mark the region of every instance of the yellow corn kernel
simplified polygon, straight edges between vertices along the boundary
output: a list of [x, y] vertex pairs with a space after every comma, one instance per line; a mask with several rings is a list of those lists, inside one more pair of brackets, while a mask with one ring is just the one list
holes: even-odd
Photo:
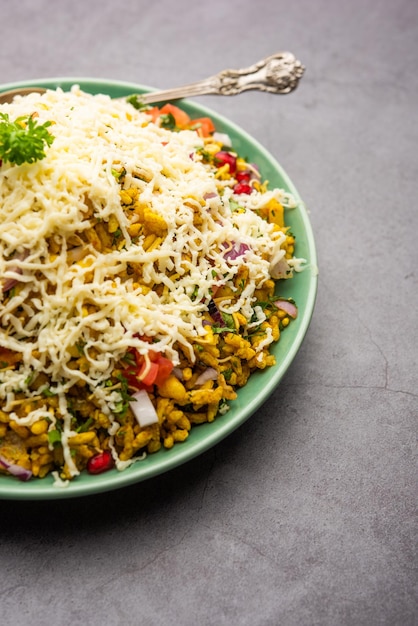
[[47, 420], [43, 419], [39, 420], [33, 424], [30, 428], [32, 434], [35, 435], [39, 435], [48, 431], [49, 424]]
[[125, 205], [130, 205], [133, 203], [133, 199], [134, 199], [128, 190], [122, 190], [121, 189], [120, 194], [121, 203]]
[[215, 174], [215, 178], [222, 180], [226, 180], [231, 178], [229, 164], [227, 163], [222, 166], [218, 168]]
[[238, 157], [236, 162], [236, 166], [238, 171], [244, 171], [248, 169], [248, 165], [246, 161], [243, 158], [239, 157]]
[[222, 146], [223, 145], [219, 142], [213, 142], [211, 138], [208, 138], [208, 142], [206, 143], [205, 141], [205, 152], [210, 153], [208, 154], [214, 155], [221, 150]]
[[183, 380], [186, 381], [190, 380], [193, 374], [193, 372], [191, 368], [189, 367], [187, 367], [182, 370], [183, 376]]
[[280, 337], [279, 320], [278, 316], [275, 314], [269, 318], [269, 324], [272, 331], [272, 336], [274, 341], [276, 342], [278, 341]]

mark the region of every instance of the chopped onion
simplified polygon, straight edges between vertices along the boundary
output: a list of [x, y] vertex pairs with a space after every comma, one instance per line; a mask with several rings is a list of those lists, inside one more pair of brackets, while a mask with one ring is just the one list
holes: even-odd
[[132, 395], [133, 400], [130, 403], [130, 407], [138, 423], [142, 428], [159, 422], [158, 416], [146, 390], [140, 390]]
[[76, 246], [68, 251], [67, 254], [67, 258], [68, 262], [72, 263], [77, 262], [83, 259], [89, 252], [86, 248], [85, 246]]
[[227, 147], [231, 147], [232, 145], [229, 135], [215, 131], [213, 135], [213, 140], [220, 143], [224, 146]]
[[172, 371], [173, 375], [179, 380], [182, 381], [184, 377], [183, 374], [183, 372], [180, 367], [174, 367]]
[[[5, 293], [12, 289], [12, 288], [21, 281], [16, 277], [5, 277], [0, 282], [1, 288], [4, 294]], [[10, 267], [7, 271], [8, 271], [17, 275], [23, 275], [23, 270], [19, 265]], [[22, 252], [24, 253], [19, 253], [14, 256], [12, 260], [24, 261], [30, 253], [27, 251]]]
[[[244, 243], [231, 242], [230, 246], [226, 252], [225, 251], [224, 258], [227, 260], [234, 260], [242, 256], [250, 249], [248, 245]], [[223, 245], [228, 245], [227, 243]]]
[[29, 480], [32, 476], [32, 472], [16, 464], [11, 463], [6, 459], [2, 456], [0, 456], [0, 465], [5, 469], [12, 475], [16, 477], [21, 481], [25, 481]]
[[214, 192], [208, 192], [203, 195], [203, 197], [205, 200], [213, 198], [218, 197], [218, 194]]
[[288, 276], [291, 271], [291, 269], [286, 259], [283, 256], [275, 265], [270, 267], [270, 274], [273, 279], [277, 279], [284, 278], [288, 277]]
[[298, 312], [297, 308], [295, 304], [287, 300], [286, 300], [279, 299], [274, 302], [275, 306], [281, 310], [285, 311], [288, 315], [294, 319], [296, 319]]
[[221, 313], [213, 300], [210, 300], [209, 304], [208, 305], [208, 311], [213, 320], [222, 327], [226, 327], [226, 324], [223, 318]]
[[[15, 278], [4, 278], [2, 282], [2, 289], [3, 293], [6, 293], [12, 289], [19, 281]], [[16, 273], [17, 273], [21, 274], [22, 272], [16, 269], [12, 270]]]
[[260, 179], [261, 177], [260, 171], [258, 165], [254, 163], [250, 163], [249, 165], [248, 163], [248, 167], [251, 171], [251, 178], [254, 179], [252, 178]]
[[199, 375], [195, 382], [195, 384], [199, 386], [211, 380], [216, 380], [218, 375], [216, 370], [213, 368], [209, 367], [203, 372]]

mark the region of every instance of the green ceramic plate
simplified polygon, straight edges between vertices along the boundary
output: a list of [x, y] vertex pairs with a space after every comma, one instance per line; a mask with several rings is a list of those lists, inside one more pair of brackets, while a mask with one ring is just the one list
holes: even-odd
[[[0, 498], [18, 500], [44, 500], [83, 496], [117, 489], [166, 472], [196, 457], [218, 443], [245, 422], [266, 400], [277, 386], [292, 362], [300, 347], [311, 320], [315, 302], [317, 287], [315, 242], [307, 213], [295, 187], [280, 165], [275, 160], [261, 145], [240, 128], [223, 117], [200, 105], [184, 100], [181, 105], [192, 117], [211, 116], [218, 131], [229, 135], [237, 152], [259, 165], [264, 178], [269, 180], [272, 186], [281, 187], [292, 193], [299, 202], [297, 209], [287, 211], [286, 219], [296, 237], [297, 245], [296, 255], [307, 259], [307, 266], [305, 270], [295, 275], [293, 279], [280, 285], [280, 295], [294, 298], [299, 308], [298, 318], [283, 332], [279, 342], [272, 350], [277, 360], [276, 366], [254, 374], [245, 387], [238, 392], [238, 398], [232, 402], [230, 411], [210, 424], [201, 425], [193, 428], [187, 441], [176, 445], [170, 450], [162, 450], [133, 465], [121, 473], [115, 470], [96, 476], [84, 474], [78, 477], [66, 488], [55, 488], [51, 478], [21, 482], [13, 477], [0, 476]], [[89, 93], [104, 93], [117, 97], [149, 91], [147, 87], [122, 82], [74, 78], [57, 78], [1, 85], [0, 91], [34, 85], [51, 88], [60, 87], [67, 91], [74, 83]]]

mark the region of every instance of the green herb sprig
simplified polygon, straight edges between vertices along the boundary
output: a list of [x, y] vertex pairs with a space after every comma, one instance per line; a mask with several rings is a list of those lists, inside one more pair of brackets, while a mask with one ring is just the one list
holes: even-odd
[[21, 165], [25, 163], [31, 164], [45, 157], [45, 148], [53, 143], [54, 137], [47, 129], [51, 124], [50, 120], [41, 125], [31, 116], [22, 116], [11, 122], [8, 113], [0, 113], [0, 158], [2, 161], [17, 165]]

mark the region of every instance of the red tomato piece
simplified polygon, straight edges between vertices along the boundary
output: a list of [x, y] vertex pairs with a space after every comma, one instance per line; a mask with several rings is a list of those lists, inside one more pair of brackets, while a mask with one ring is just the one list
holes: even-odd
[[166, 103], [160, 110], [160, 115], [167, 114], [171, 114], [173, 117], [178, 128], [183, 128], [187, 127], [190, 123], [190, 118], [188, 114], [184, 111], [178, 107], [170, 103]]
[[157, 386], [162, 384], [170, 375], [173, 369], [173, 363], [168, 359], [162, 355], [158, 355], [158, 372], [155, 381], [155, 383]]
[[200, 118], [193, 119], [190, 125], [191, 129], [195, 129], [199, 136], [204, 137], [208, 137], [215, 132], [215, 127], [212, 121], [209, 117], [204, 117]]

